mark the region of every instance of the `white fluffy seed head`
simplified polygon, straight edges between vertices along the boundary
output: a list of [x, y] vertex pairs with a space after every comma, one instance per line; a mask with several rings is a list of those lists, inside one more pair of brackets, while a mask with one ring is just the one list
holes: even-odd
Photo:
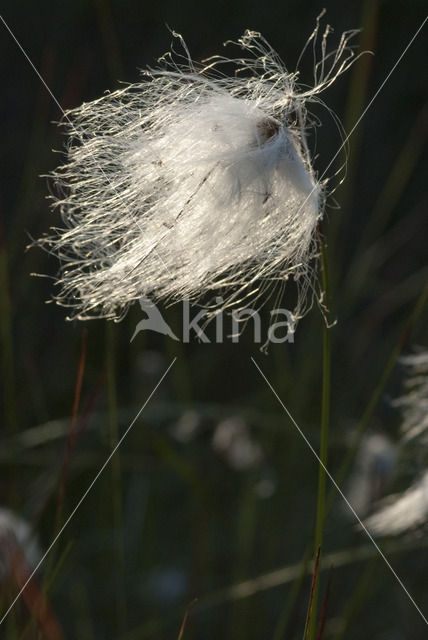
[[[163, 58], [163, 68], [145, 72], [142, 83], [133, 84], [66, 113], [64, 123], [70, 136], [65, 164], [53, 174], [58, 194], [53, 198], [65, 225], [40, 241], [61, 260], [58, 302], [71, 308], [73, 318], [122, 317], [131, 302], [144, 295], [156, 300], [196, 299], [210, 291], [224, 294], [224, 305], [241, 306], [260, 298], [268, 283], [284, 283], [291, 275], [297, 283], [299, 294], [294, 316], [298, 320], [312, 303], [314, 263], [317, 254], [316, 227], [324, 208], [324, 186], [315, 176], [306, 142], [309, 125], [306, 102], [319, 101], [318, 94], [351, 64], [352, 52], [346, 44], [353, 33], [343, 35], [338, 49], [327, 55], [325, 48], [327, 29], [322, 39], [320, 61], [315, 67], [314, 87], [303, 91], [297, 87], [297, 73], [288, 73], [279, 57], [258, 33], [247, 31], [237, 43], [247, 56], [231, 60], [219, 56], [198, 67], [194, 64], [181, 37], [176, 34], [186, 55], [170, 54]], [[235, 74], [231, 78], [220, 71], [225, 62], [234, 64]], [[308, 42], [317, 43], [318, 25]]]

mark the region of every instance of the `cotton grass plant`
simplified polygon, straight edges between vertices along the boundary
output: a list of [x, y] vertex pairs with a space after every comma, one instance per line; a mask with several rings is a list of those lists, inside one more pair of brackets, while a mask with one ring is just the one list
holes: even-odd
[[[328, 50], [329, 26], [321, 33], [319, 20], [303, 51], [312, 47], [314, 62], [313, 85], [302, 84], [298, 70], [291, 73], [261, 34], [249, 30], [236, 42], [225, 43], [239, 49], [239, 57], [215, 56], [200, 64], [194, 62], [181, 35], [173, 33], [181, 53], [172, 50], [160, 60], [161, 67], [144, 71], [142, 80], [65, 113], [64, 122], [68, 138], [66, 161], [52, 175], [54, 183], [53, 207], [60, 212], [65, 227], [56, 229], [40, 242], [61, 261], [57, 301], [70, 309], [70, 317], [80, 319], [99, 317], [122, 319], [131, 303], [143, 296], [156, 301], [196, 300], [220, 292], [211, 308], [213, 314], [226, 308], [262, 304], [278, 286], [280, 294], [290, 278], [297, 286], [297, 298], [292, 316], [293, 328], [317, 300], [324, 313], [328, 302], [327, 261], [318, 229], [326, 204], [328, 181], [315, 170], [308, 139], [320, 122], [311, 112], [312, 105], [324, 105], [321, 95], [356, 60], [349, 42], [356, 31], [342, 33], [337, 49]], [[326, 465], [330, 394], [330, 349], [327, 325], [324, 331], [322, 411], [320, 460]], [[319, 558], [325, 512], [325, 473], [322, 465], [319, 476], [315, 536], [315, 556]], [[304, 637], [315, 638], [317, 614], [318, 576], [316, 571]], [[318, 258], [322, 257], [322, 284], [318, 284]]]
[[317, 121], [310, 113], [310, 105], [322, 103], [320, 95], [353, 63], [353, 52], [348, 43], [355, 32], [343, 33], [337, 50], [327, 51], [329, 26], [321, 36], [319, 22], [306, 46], [312, 46], [315, 59], [313, 86], [301, 85], [298, 71], [290, 72], [261, 34], [249, 30], [235, 43], [226, 43], [237, 50], [239, 57], [214, 56], [201, 64], [193, 62], [182, 36], [172, 33], [181, 53], [173, 50], [161, 59], [159, 68], [144, 71], [142, 80], [67, 112], [63, 121], [68, 137], [66, 162], [54, 172], [53, 206], [60, 212], [64, 225], [40, 242], [61, 260], [57, 301], [70, 308], [71, 318], [103, 317], [121, 319], [132, 302], [144, 295], [156, 300], [198, 299], [214, 291], [225, 293], [221, 303], [214, 303], [213, 311], [230, 306], [241, 307], [267, 298], [266, 289], [277, 284], [281, 289], [289, 278], [297, 283], [298, 295], [292, 319], [297, 322], [313, 304], [316, 261], [319, 251], [316, 229], [324, 211], [328, 182], [317, 177], [307, 140]]
[[[296, 321], [329, 286], [326, 268], [322, 286], [317, 281], [318, 258], [324, 250], [317, 229], [333, 186], [318, 171], [314, 147], [316, 116], [323, 92], [353, 61], [348, 45], [351, 34], [344, 34], [337, 51], [330, 52], [318, 26], [307, 45], [316, 51], [315, 80], [306, 87], [297, 72], [290, 73], [259, 34], [246, 32], [229, 58], [217, 57], [199, 65], [193, 62], [181, 37], [176, 35], [174, 49], [153, 69], [143, 73], [142, 81], [67, 113], [63, 123], [70, 138], [64, 164], [53, 175], [54, 216], [61, 212], [64, 221], [41, 244], [61, 260], [57, 300], [68, 307], [72, 318], [105, 317], [119, 319], [140, 295], [172, 302], [190, 294], [195, 300], [221, 291], [227, 306], [264, 303], [273, 289], [295, 279], [300, 297], [294, 312]], [[221, 446], [233, 432], [221, 412], [218, 417], [217, 453], [224, 452], [222, 466], [203, 444], [169, 442], [168, 422], [179, 419], [184, 402], [197, 401], [200, 391], [205, 412], [222, 411], [230, 393], [223, 365], [205, 355], [203, 375], [199, 360], [192, 373], [192, 346], [181, 361], [179, 374], [167, 382], [173, 388], [144, 413], [144, 422], [132, 432], [131, 452], [126, 446], [114, 457], [111, 478], [101, 479], [97, 490], [66, 530], [63, 553], [44, 569], [52, 597], [65, 603], [61, 616], [75, 637], [106, 635], [126, 640], [164, 635], [169, 624], [172, 638], [179, 617], [195, 592], [202, 600], [215, 589], [294, 560], [314, 519], [304, 505], [314, 500], [304, 489], [315, 467], [303, 446], [300, 450], [278, 416], [275, 397], [263, 399], [264, 389], [256, 385], [263, 409], [254, 426], [263, 454], [277, 473], [278, 485], [263, 507], [254, 492], [254, 469], [235, 471]], [[140, 403], [142, 390], [156, 385], [155, 377], [134, 379], [137, 358], [115, 359], [115, 351], [129, 354], [129, 337], [107, 322], [108, 410], [99, 412], [96, 398], [74, 409], [92, 422], [72, 456], [65, 509], [71, 509], [132, 417], [130, 402]], [[298, 636], [287, 628], [294, 617], [301, 632], [308, 592], [296, 578], [294, 589], [259, 600], [262, 589], [243, 607], [231, 597], [222, 601], [226, 609], [192, 614], [180, 637], [190, 635], [241, 638]], [[293, 407], [305, 406], [304, 419], [313, 443], [319, 435], [309, 429], [317, 422], [319, 373], [316, 363], [317, 327], [295, 348], [300, 357], [289, 366], [287, 352], [281, 351], [278, 382], [293, 389]], [[158, 609], [142, 587], [150, 588], [152, 575], [165, 575], [177, 565], [194, 589], [172, 603], [160, 602]], [[330, 384], [329, 330], [324, 329], [322, 459], [327, 462]], [[64, 363], [71, 363], [75, 352], [53, 345], [39, 379], [50, 370], [70, 389]], [[323, 541], [325, 477], [320, 473], [316, 545], [327, 563], [329, 539]], [[388, 364], [364, 411], [362, 422], [367, 427], [390, 372]], [[379, 341], [358, 378], [378, 379]], [[210, 392], [207, 374], [219, 377], [220, 404], [214, 408], [205, 401]], [[42, 442], [27, 453], [59, 455], [55, 440]], [[91, 390], [91, 372], [100, 370], [99, 352], [83, 379], [82, 397]], [[324, 636], [315, 629], [317, 606], [314, 600], [305, 638]], [[233, 383], [236, 398], [253, 393], [248, 378]], [[340, 573], [341, 590], [351, 602], [357, 585]], [[330, 597], [327, 620], [341, 612], [337, 587]], [[357, 398], [359, 382], [356, 378], [341, 417], [353, 412], [348, 399]], [[336, 363], [347, 380], [348, 348]], [[371, 617], [369, 607], [353, 630], [356, 635]], [[64, 347], [72, 345], [70, 330], [60, 326]], [[70, 560], [66, 539], [80, 541]], [[348, 563], [356, 562], [355, 547], [347, 545]], [[123, 389], [122, 407], [116, 397], [116, 383]], [[364, 330], [359, 325], [353, 334], [357, 345]], [[229, 449], [242, 444], [240, 429]], [[302, 559], [297, 570], [303, 581], [306, 564]], [[42, 523], [50, 528], [49, 511], [43, 511]], [[28, 464], [27, 457], [15, 456], [20, 468]], [[106, 424], [110, 422], [111, 441], [106, 444]], [[245, 415], [245, 401], [233, 414]], [[223, 626], [233, 607], [230, 629]], [[149, 355], [150, 335], [141, 356]], [[55, 399], [60, 412], [70, 408]], [[127, 387], [131, 379], [136, 386], [135, 395]], [[91, 350], [99, 336], [91, 333]], [[29, 341], [24, 332], [22, 352]], [[336, 550], [343, 539], [338, 530]], [[389, 345], [387, 332], [381, 342]], [[336, 394], [336, 410], [342, 399]], [[64, 419], [65, 435], [70, 421]]]

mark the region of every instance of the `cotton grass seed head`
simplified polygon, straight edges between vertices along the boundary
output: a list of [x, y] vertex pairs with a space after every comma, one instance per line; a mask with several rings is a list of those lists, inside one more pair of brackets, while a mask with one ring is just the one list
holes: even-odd
[[[318, 25], [308, 42], [320, 56], [315, 66], [313, 87], [299, 86], [297, 72], [289, 73], [278, 56], [260, 34], [249, 30], [235, 43], [226, 43], [241, 54], [233, 60], [219, 55], [198, 65], [193, 62], [181, 36], [173, 33], [181, 53], [173, 51], [161, 59], [159, 68], [144, 71], [141, 83], [132, 84], [68, 112], [63, 123], [69, 136], [66, 161], [53, 175], [56, 187], [52, 205], [59, 210], [66, 228], [57, 228], [40, 242], [61, 261], [57, 301], [71, 309], [71, 317], [82, 319], [94, 317], [121, 318], [131, 303], [143, 295], [153, 300], [197, 299], [214, 291], [223, 295], [223, 306], [242, 306], [261, 299], [269, 285], [282, 285], [291, 277], [297, 284], [298, 298], [293, 317], [298, 320], [313, 302], [314, 263], [318, 254], [316, 228], [324, 210], [325, 184], [316, 178], [307, 143], [308, 130], [315, 124], [308, 111], [309, 103], [320, 102], [319, 94], [350, 66], [353, 53], [347, 43], [355, 32], [343, 33], [338, 49], [327, 54], [328, 27], [321, 37]], [[227, 67], [235, 70], [231, 76], [222, 71]]]

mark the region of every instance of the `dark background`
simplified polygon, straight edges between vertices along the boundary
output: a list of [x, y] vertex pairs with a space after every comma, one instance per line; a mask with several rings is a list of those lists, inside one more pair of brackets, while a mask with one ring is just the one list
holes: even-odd
[[[67, 638], [176, 638], [186, 606], [196, 597], [184, 638], [301, 638], [311, 579], [306, 577], [293, 600], [293, 581], [263, 591], [258, 585], [253, 596], [234, 600], [230, 592], [215, 601], [217, 590], [301, 560], [313, 539], [318, 464], [249, 359], [253, 355], [315, 447], [319, 446], [322, 358], [322, 317], [317, 307], [300, 323], [293, 345], [273, 345], [265, 356], [246, 331], [240, 343], [180, 345], [158, 335], [142, 334], [131, 344], [129, 340], [141, 315], [135, 306], [122, 323], [65, 321], [66, 310], [45, 302], [53, 295], [57, 262], [39, 249], [25, 247], [60, 222], [49, 209], [45, 175], [57, 166], [65, 139], [54, 122], [62, 115], [4, 26], [0, 24], [1, 112], [0, 270], [2, 379], [0, 465], [0, 503], [24, 516], [33, 525], [44, 548], [70, 512], [175, 355], [175, 365], [55, 547], [38, 579], [47, 586], [50, 605]], [[426, 313], [409, 325], [410, 316], [427, 280], [426, 152], [427, 112], [425, 26], [350, 139], [347, 177], [328, 204], [325, 219], [331, 278], [331, 313], [338, 322], [331, 330], [333, 360], [330, 469], [334, 475], [345, 455], [349, 437], [365, 410], [397, 345], [404, 353], [427, 342]], [[100, 0], [76, 1], [5, 3], [2, 15], [63, 108], [73, 108], [119, 86], [119, 81], [135, 82], [141, 70], [169, 49], [171, 38], [167, 25], [182, 34], [196, 61], [222, 51], [223, 41], [238, 38], [247, 27], [261, 32], [292, 71], [324, 5], [333, 31], [331, 47], [345, 29], [362, 28], [354, 43], [375, 53], [364, 57], [323, 96], [349, 131], [423, 21], [423, 2], [240, 2], [151, 2]], [[324, 552], [347, 549], [349, 562], [333, 570], [324, 638], [424, 638], [423, 622], [381, 560], [353, 562], [354, 550], [368, 543], [337, 502], [327, 520]], [[212, 435], [219, 420], [242, 418], [264, 453], [261, 464], [240, 472], [212, 449]], [[402, 386], [402, 370], [394, 365], [369, 418], [368, 432], [381, 431], [396, 439], [400, 417], [389, 402]], [[428, 609], [425, 549], [396, 552], [391, 561], [421, 607]], [[316, 169], [321, 173], [341, 143], [332, 121], [320, 112], [324, 123], [317, 133]], [[197, 426], [194, 437], [184, 444], [173, 435], [182, 417]], [[167, 320], [179, 333], [181, 308], [163, 309]], [[33, 637], [31, 628], [21, 637], [10, 623], [5, 638]], [[303, 81], [311, 82], [310, 57], [301, 66]], [[271, 489], [263, 499], [256, 490], [262, 481]], [[81, 392], [77, 384], [79, 365], [83, 371]], [[49, 275], [44, 279], [30, 276], [34, 272]], [[70, 428], [78, 432], [70, 444]], [[18, 629], [25, 624], [16, 613]]]

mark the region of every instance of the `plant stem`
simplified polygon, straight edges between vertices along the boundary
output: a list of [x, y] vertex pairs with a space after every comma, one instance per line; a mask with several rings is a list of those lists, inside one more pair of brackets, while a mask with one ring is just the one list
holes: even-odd
[[[327, 465], [328, 447], [328, 436], [330, 416], [331, 372], [331, 352], [329, 326], [325, 317], [323, 329], [323, 347], [322, 390], [321, 425], [320, 452], [320, 459], [323, 464], [319, 464], [317, 506], [315, 532], [314, 555], [321, 553], [323, 542], [323, 535], [325, 515], [326, 499], [326, 474], [325, 469]], [[321, 253], [322, 279], [324, 294], [324, 304], [327, 310], [329, 302], [329, 287], [328, 266], [326, 248], [323, 238], [320, 239]], [[317, 580], [314, 586], [312, 609], [312, 615], [309, 624], [309, 636], [310, 640], [314, 640], [316, 631], [317, 609], [319, 586], [319, 580]]]

